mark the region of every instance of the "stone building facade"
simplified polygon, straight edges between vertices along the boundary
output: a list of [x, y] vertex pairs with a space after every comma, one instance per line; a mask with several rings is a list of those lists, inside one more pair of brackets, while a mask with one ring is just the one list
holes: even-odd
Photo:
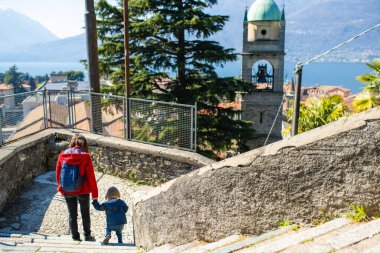
[[[269, 142], [276, 141], [282, 139], [281, 132], [281, 116], [280, 114], [275, 123], [274, 122], [278, 111], [283, 99], [283, 94], [285, 43], [285, 18], [284, 9], [282, 13], [276, 3], [272, 0], [256, 0], [248, 10], [246, 10], [243, 28], [242, 76], [243, 81], [252, 83], [252, 92], [243, 96], [242, 108], [243, 114], [241, 119], [253, 121], [253, 126], [256, 130], [257, 138], [249, 144], [251, 148], [256, 148], [262, 146], [268, 134], [271, 131]], [[273, 122], [275, 126], [271, 129]]]

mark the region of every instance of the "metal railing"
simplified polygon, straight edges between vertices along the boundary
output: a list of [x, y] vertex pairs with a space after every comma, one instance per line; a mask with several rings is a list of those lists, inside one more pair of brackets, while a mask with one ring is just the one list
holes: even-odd
[[[197, 110], [196, 105], [187, 105], [140, 99], [104, 94], [94, 93], [85, 91], [63, 90], [40, 90], [24, 93], [4, 96], [0, 97], [0, 138], [1, 144], [10, 142], [33, 134], [48, 128], [60, 128], [75, 129], [102, 134], [102, 135], [122, 138], [134, 141], [169, 147], [174, 147], [186, 150], [195, 151], [196, 147]], [[100, 128], [94, 130], [94, 125]], [[92, 122], [98, 118], [98, 122]], [[129, 120], [126, 115], [130, 115]]]

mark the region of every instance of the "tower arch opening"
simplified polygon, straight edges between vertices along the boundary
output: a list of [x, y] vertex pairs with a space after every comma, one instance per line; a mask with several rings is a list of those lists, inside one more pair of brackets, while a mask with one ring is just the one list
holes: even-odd
[[252, 67], [252, 83], [254, 86], [254, 90], [263, 91], [273, 91], [274, 68], [274, 67], [269, 61], [265, 60], [258, 60]]

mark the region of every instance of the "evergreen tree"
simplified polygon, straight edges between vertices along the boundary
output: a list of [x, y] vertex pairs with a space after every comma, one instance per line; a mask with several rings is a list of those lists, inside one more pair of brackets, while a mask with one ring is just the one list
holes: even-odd
[[0, 73], [0, 83], [3, 83], [4, 81], [5, 74], [4, 73]]
[[84, 73], [80, 71], [67, 71], [63, 73], [68, 75], [68, 80], [77, 81], [83, 81], [84, 79]]
[[30, 76], [28, 81], [28, 85], [31, 87], [31, 91], [34, 91], [36, 88], [36, 83], [35, 79], [31, 76]]
[[47, 74], [45, 75], [36, 75], [34, 78], [37, 83], [42, 83], [48, 80], [49, 80], [49, 78]]
[[10, 68], [9, 70], [5, 72], [4, 81], [5, 83], [13, 85], [14, 89], [14, 92], [17, 93], [25, 92], [26, 91], [23, 87], [22, 84], [24, 80], [24, 74], [20, 72], [17, 71], [17, 67], [15, 65], [11, 67]]
[[[131, 65], [132, 95], [136, 97], [155, 97], [162, 100], [173, 101], [180, 103], [191, 104], [198, 102], [199, 114], [198, 134], [200, 147], [208, 154], [212, 154], [212, 151], [222, 151], [230, 149], [234, 139], [241, 152], [246, 148], [245, 141], [253, 137], [253, 133], [250, 122], [231, 119], [233, 114], [232, 110], [219, 108], [218, 105], [222, 98], [232, 102], [235, 98], [235, 91], [247, 91], [251, 85], [229, 78], [219, 78], [215, 71], [215, 66], [222, 66], [227, 62], [236, 60], [237, 57], [233, 49], [226, 49], [214, 41], [208, 40], [209, 37], [217, 32], [221, 31], [229, 17], [225, 16], [208, 14], [205, 10], [217, 4], [217, 0], [207, 0], [203, 1], [191, 0], [174, 0], [166, 1], [144, 0], [129, 0], [130, 9]], [[124, 66], [122, 0], [119, 0], [117, 6], [112, 6], [105, 0], [99, 0], [97, 4], [98, 27], [100, 62], [100, 68], [103, 75], [110, 76], [114, 82], [123, 83]], [[175, 73], [168, 90], [158, 86], [158, 80], [167, 77]], [[153, 94], [153, 88], [162, 91], [158, 94]], [[115, 88], [120, 91], [123, 89]]]

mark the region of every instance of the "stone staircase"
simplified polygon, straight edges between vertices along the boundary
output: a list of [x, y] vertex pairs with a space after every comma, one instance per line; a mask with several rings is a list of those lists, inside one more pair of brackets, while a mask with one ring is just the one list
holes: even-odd
[[73, 241], [69, 235], [60, 235], [36, 233], [31, 233], [23, 232], [15, 234], [15, 233], [0, 232], [0, 252], [6, 252], [29, 253], [42, 252], [73, 253], [120, 253], [118, 252], [136, 253], [141, 252], [137, 247], [125, 244], [110, 243], [107, 245], [103, 245], [99, 242]]
[[304, 227], [290, 226], [266, 233], [256, 237], [250, 237], [234, 235], [216, 242], [210, 243], [195, 242], [180, 246], [166, 245], [153, 249], [148, 253], [231, 253], [229, 252], [244, 253], [250, 252], [257, 253], [268, 253], [272, 252], [293, 253], [335, 253], [339, 252], [344, 253], [380, 253], [380, 219], [375, 220], [365, 223], [353, 223], [349, 220], [345, 218], [339, 218], [315, 227]]
[[[246, 253], [248, 252], [259, 253], [279, 252], [284, 253], [352, 253], [380, 253], [380, 219], [364, 223], [355, 223], [345, 218], [339, 218], [315, 227], [300, 227], [292, 225], [253, 237], [238, 235], [233, 235], [216, 242], [208, 243], [198, 241], [183, 245], [178, 246], [167, 244], [149, 251], [148, 253], [228, 253], [232, 252], [239, 253]], [[52, 252], [69, 253], [74, 252], [87, 253], [101, 253], [116, 252], [139, 253], [146, 252], [136, 247], [125, 244], [122, 245], [114, 243], [103, 245], [99, 242], [84, 242], [72, 241], [69, 235], [60, 235], [36, 233], [21, 233], [13, 234], [0, 231], [0, 252], [23, 252], [27, 253], [36, 252]]]

